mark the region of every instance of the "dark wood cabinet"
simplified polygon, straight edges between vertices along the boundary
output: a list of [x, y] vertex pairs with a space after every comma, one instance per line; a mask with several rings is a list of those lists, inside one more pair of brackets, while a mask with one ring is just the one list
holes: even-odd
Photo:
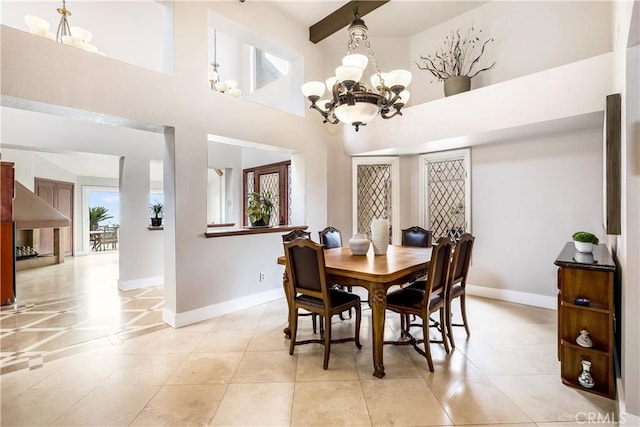
[[0, 305], [11, 304], [15, 301], [15, 225], [13, 221], [14, 177], [14, 163], [10, 162], [0, 162]]
[[[592, 255], [576, 253], [573, 242], [568, 242], [559, 255], [555, 262], [558, 267], [558, 357], [561, 363], [561, 377], [564, 384], [614, 399], [615, 393], [614, 352], [614, 275], [616, 266], [606, 246], [602, 244], [595, 246]], [[578, 377], [582, 371], [582, 360], [591, 361], [591, 374], [596, 385], [592, 388], [585, 388], [579, 384]], [[593, 344], [591, 347], [583, 347], [575, 342], [581, 330], [587, 330]]]

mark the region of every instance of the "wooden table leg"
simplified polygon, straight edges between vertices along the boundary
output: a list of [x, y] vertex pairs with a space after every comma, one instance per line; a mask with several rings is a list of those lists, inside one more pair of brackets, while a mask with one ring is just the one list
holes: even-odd
[[288, 324], [283, 330], [286, 339], [290, 339], [291, 335], [290, 326], [292, 322], [291, 316], [294, 314], [292, 308], [292, 296], [290, 291], [289, 280], [286, 267], [283, 274], [283, 286], [288, 308]]
[[369, 299], [372, 311], [373, 353], [374, 376], [380, 378], [385, 376], [383, 360], [384, 329], [386, 305], [386, 290], [384, 284], [373, 283], [369, 291]]

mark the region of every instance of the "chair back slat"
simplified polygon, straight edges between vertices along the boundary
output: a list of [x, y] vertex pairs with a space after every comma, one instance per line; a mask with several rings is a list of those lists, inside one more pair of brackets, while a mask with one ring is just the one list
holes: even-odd
[[320, 243], [324, 245], [326, 249], [338, 248], [343, 246], [342, 242], [341, 231], [335, 227], [329, 226], [319, 232], [319, 239]]

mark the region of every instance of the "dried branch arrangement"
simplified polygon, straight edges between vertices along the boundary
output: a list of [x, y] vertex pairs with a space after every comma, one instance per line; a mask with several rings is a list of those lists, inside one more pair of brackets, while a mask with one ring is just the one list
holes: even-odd
[[464, 33], [459, 29], [454, 32], [449, 36], [446, 36], [441, 48], [437, 49], [434, 55], [419, 56], [423, 64], [416, 62], [419, 69], [429, 71], [440, 81], [456, 76], [467, 76], [471, 78], [482, 72], [490, 69], [496, 64], [495, 60], [490, 66], [482, 67], [480, 62], [483, 55], [488, 44], [492, 43], [495, 39], [483, 37], [482, 29], [477, 30], [473, 26]]

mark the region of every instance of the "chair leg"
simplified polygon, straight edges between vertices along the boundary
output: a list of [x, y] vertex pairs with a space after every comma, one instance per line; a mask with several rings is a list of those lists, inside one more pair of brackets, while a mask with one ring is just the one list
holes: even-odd
[[466, 315], [466, 296], [464, 292], [459, 298], [460, 298], [460, 303], [462, 318], [464, 326], [467, 336], [470, 336], [470, 332], [469, 330], [468, 323]]
[[317, 330], [317, 315], [316, 313], [312, 313], [312, 319], [313, 333], [316, 334]]
[[447, 332], [449, 339], [450, 345], [452, 349], [455, 349], [455, 343], [453, 335], [452, 320], [452, 316], [453, 316], [451, 308], [451, 303], [450, 299], [447, 303], [446, 310], [446, 314], [447, 325], [446, 323]]
[[330, 316], [329, 319], [328, 324], [327, 326], [324, 333], [324, 354], [323, 369], [326, 370], [328, 369], [329, 359], [330, 355], [331, 341], [331, 325]]
[[298, 310], [296, 307], [294, 310], [294, 315], [291, 320], [290, 329], [290, 335], [291, 333], [290, 341], [290, 345], [289, 354], [293, 356], [295, 344], [297, 332], [298, 316]]
[[440, 313], [440, 322], [441, 326], [440, 328], [442, 339], [442, 341], [444, 345], [446, 353], [449, 353], [449, 344], [447, 336], [446, 327], [448, 323], [445, 319], [445, 310], [446, 312], [445, 306], [442, 306], [439, 311]]
[[430, 348], [430, 331], [429, 327], [428, 322], [423, 319], [423, 331], [425, 354], [425, 358], [427, 359], [428, 365], [430, 372], [434, 372], [434, 368], [431, 355]]
[[361, 315], [361, 309], [360, 305], [359, 305], [355, 307], [356, 318], [355, 327], [355, 343], [357, 348], [361, 350], [362, 346], [359, 339], [360, 337]]

